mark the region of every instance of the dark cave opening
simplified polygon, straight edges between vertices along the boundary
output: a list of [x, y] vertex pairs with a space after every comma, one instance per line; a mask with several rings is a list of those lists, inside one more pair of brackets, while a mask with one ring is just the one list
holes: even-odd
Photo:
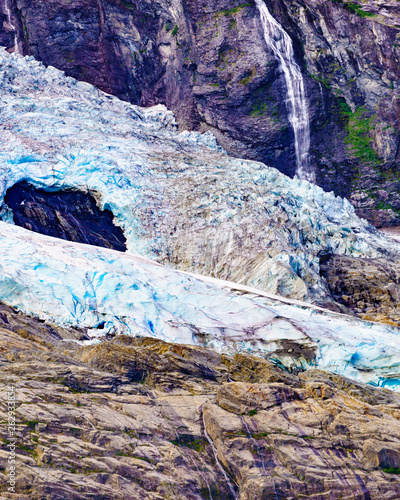
[[108, 210], [100, 210], [91, 194], [76, 190], [50, 191], [37, 188], [25, 181], [21, 181], [8, 189], [4, 201], [12, 211], [15, 224], [35, 232], [63, 239], [122, 251], [126, 251], [126, 239], [121, 228], [113, 224], [113, 213]]

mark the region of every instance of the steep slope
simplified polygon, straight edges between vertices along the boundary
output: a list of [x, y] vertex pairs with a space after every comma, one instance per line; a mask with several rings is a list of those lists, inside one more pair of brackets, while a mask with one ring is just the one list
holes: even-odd
[[18, 467], [14, 494], [6, 490], [9, 438], [5, 425], [0, 426], [0, 495], [20, 500], [105, 499], [248, 500], [271, 498], [326, 500], [378, 498], [382, 500], [396, 500], [400, 494], [400, 398], [393, 392], [366, 386], [314, 369], [296, 376], [288, 373], [266, 361], [249, 355], [222, 355], [210, 349], [168, 343], [148, 338], [134, 339], [123, 336], [92, 346], [83, 346], [72, 340], [81, 337], [83, 333], [43, 324], [0, 305], [0, 364], [3, 377], [0, 383], [0, 422], [4, 424], [7, 417], [5, 402], [7, 390], [17, 397], [15, 449]]
[[[16, 46], [18, 51], [38, 58], [123, 99], [145, 106], [162, 103], [174, 111], [181, 129], [212, 130], [223, 147], [237, 157], [260, 160], [292, 176], [296, 167], [293, 129], [288, 118], [285, 80], [277, 57], [265, 41], [259, 13], [254, 2], [240, 2], [228, 0], [165, 1], [75, 0], [66, 3], [55, 0], [1, 0], [0, 7], [3, 13], [0, 41], [12, 50]], [[310, 165], [315, 171], [317, 183], [325, 189], [350, 198], [359, 213], [379, 227], [400, 224], [399, 137], [399, 43], [400, 22], [399, 5], [396, 0], [355, 2], [306, 0], [267, 0], [267, 7], [293, 40], [294, 53], [303, 74], [310, 115], [311, 134]]]

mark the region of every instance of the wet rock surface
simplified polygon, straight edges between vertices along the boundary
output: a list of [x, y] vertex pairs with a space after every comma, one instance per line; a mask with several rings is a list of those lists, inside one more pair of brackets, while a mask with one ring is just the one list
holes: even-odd
[[114, 225], [112, 212], [108, 210], [101, 210], [97, 207], [95, 199], [88, 193], [76, 191], [64, 191], [54, 192], [37, 189], [23, 180], [7, 190], [4, 200], [7, 206], [12, 210], [14, 223], [20, 226], [33, 231], [67, 240], [99, 246], [121, 251], [126, 251], [125, 239], [122, 229]]
[[[9, 0], [11, 23], [3, 0], [0, 4], [1, 13], [0, 42], [13, 51], [16, 39], [19, 50], [65, 71], [69, 75], [88, 82], [125, 100], [146, 106], [164, 102], [173, 111], [182, 129], [211, 130], [224, 148], [237, 157], [260, 160], [290, 175], [295, 173], [295, 156], [292, 130], [288, 120], [285, 102], [286, 89], [283, 76], [276, 59], [265, 43], [258, 12], [253, 2], [239, 2], [207, 0], [169, 3], [163, 0], [154, 2], [111, 0], [92, 2], [81, 0], [61, 3], [57, 0]], [[311, 115], [311, 163], [316, 171], [317, 183], [325, 189], [350, 198], [359, 214], [379, 227], [398, 224], [400, 219], [399, 120], [399, 52], [400, 16], [398, 2], [394, 0], [361, 2], [304, 0], [267, 0], [266, 5], [293, 40], [296, 57], [304, 75]]]
[[[163, 342], [155, 339], [118, 336], [96, 345], [83, 346], [76, 342], [85, 333], [44, 324], [0, 306], [1, 410], [0, 473], [2, 498], [35, 499], [138, 499], [248, 499], [271, 498], [356, 499], [375, 498], [396, 500], [400, 494], [399, 458], [400, 454], [400, 398], [396, 393], [356, 383], [342, 377], [314, 369], [295, 375], [281, 370], [268, 361], [248, 355], [225, 356], [209, 349]], [[7, 448], [5, 401], [6, 381], [15, 385], [17, 397], [17, 494], [8, 493], [5, 488]]]
[[400, 267], [396, 261], [389, 266], [379, 259], [354, 259], [350, 257], [331, 255], [322, 262], [320, 268], [321, 276], [325, 277], [334, 299], [345, 306], [348, 310], [352, 311], [362, 318], [396, 325], [400, 326]]

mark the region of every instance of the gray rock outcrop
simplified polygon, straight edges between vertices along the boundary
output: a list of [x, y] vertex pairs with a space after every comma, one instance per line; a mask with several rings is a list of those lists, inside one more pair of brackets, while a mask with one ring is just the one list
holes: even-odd
[[[15, 313], [12, 309], [0, 305], [0, 364], [2, 376], [0, 383], [0, 497], [22, 500], [97, 499], [177, 499], [252, 500], [266, 498], [337, 500], [341, 498], [395, 500], [400, 497], [400, 399], [397, 393], [355, 383], [342, 377], [313, 369], [296, 375], [285, 372], [267, 361], [248, 355], [225, 356], [209, 349], [163, 342], [155, 339], [120, 336], [96, 345], [83, 346], [76, 342], [85, 338], [85, 332], [61, 329]], [[17, 398], [16, 454], [17, 474], [15, 494], [6, 490], [8, 451], [6, 419], [6, 383], [14, 385]]]

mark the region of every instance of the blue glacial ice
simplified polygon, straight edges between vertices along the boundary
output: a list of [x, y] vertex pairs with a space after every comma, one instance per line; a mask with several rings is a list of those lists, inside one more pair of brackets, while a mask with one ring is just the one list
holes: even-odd
[[[399, 330], [390, 326], [365, 322], [294, 301], [271, 296], [276, 293], [290, 298], [323, 303], [328, 294], [319, 272], [319, 251], [359, 257], [399, 259], [399, 246], [357, 217], [350, 203], [304, 181], [291, 179], [260, 163], [230, 158], [217, 144], [211, 134], [179, 133], [172, 113], [162, 106], [144, 109], [121, 101], [39, 62], [0, 51], [0, 216], [4, 222], [0, 222], [0, 301], [55, 323], [89, 328], [93, 338], [111, 332], [155, 336], [169, 341], [205, 345], [230, 352], [243, 350], [266, 355], [275, 351], [281, 340], [289, 340], [316, 351], [314, 363], [321, 367], [357, 380], [400, 389], [400, 353]], [[109, 208], [127, 236], [128, 252], [124, 253], [53, 239], [12, 225], [12, 215], [2, 201], [7, 189], [22, 179], [51, 190], [74, 188], [92, 192], [101, 208]], [[190, 274], [183, 271], [229, 280], [261, 290], [243, 294], [236, 286]], [[309, 360], [294, 360], [288, 352], [277, 359], [287, 367], [299, 363], [305, 368]]]
[[243, 293], [227, 282], [209, 279], [169, 268], [143, 257], [78, 243], [73, 243], [32, 232], [0, 221], [0, 300], [24, 312], [61, 325], [88, 328], [93, 339], [112, 332], [157, 337], [167, 341], [207, 346], [229, 353], [243, 351], [265, 356], [276, 351], [280, 341], [289, 340], [304, 348], [315, 348], [315, 360], [292, 359], [290, 352], [272, 357], [289, 368], [306, 368], [312, 363], [321, 368], [361, 381], [400, 390], [400, 330], [386, 325], [366, 322], [352, 317], [330, 312], [308, 304], [275, 297], [263, 292]]
[[[129, 253], [144, 255], [166, 265], [255, 287], [276, 294], [326, 305], [329, 295], [324, 281], [319, 274], [319, 251], [353, 256], [398, 258], [399, 249], [365, 221], [359, 219], [348, 202], [304, 181], [289, 178], [264, 164], [231, 158], [218, 147], [211, 133], [179, 132], [172, 113], [162, 106], [144, 109], [119, 100], [84, 82], [78, 82], [52, 67], [47, 68], [30, 57], [22, 58], [0, 50], [0, 207], [6, 190], [18, 181], [26, 179], [37, 186], [49, 189], [78, 188], [93, 193], [100, 207], [113, 211], [116, 224], [124, 228]], [[4, 220], [13, 220], [4, 204], [0, 216]]]

